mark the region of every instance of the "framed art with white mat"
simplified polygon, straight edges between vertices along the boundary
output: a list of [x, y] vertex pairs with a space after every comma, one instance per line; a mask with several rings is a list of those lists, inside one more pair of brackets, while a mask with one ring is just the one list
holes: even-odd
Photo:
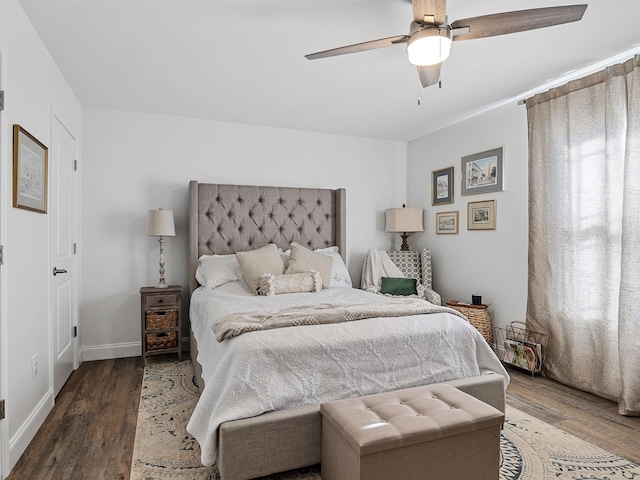
[[452, 211], [448, 212], [436, 212], [436, 234], [458, 234], [459, 215], [459, 211]]

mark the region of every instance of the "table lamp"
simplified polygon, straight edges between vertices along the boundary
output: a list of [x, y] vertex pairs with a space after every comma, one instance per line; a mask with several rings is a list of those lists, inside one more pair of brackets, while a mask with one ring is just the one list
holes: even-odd
[[175, 229], [173, 211], [169, 210], [157, 209], [159, 210], [150, 210], [148, 213], [146, 225], [146, 236], [158, 236], [159, 238], [160, 249], [159, 274], [159, 282], [156, 286], [156, 288], [166, 288], [170, 285], [165, 284], [164, 253], [163, 255], [164, 246], [164, 236], [175, 236]]
[[403, 204], [402, 208], [386, 209], [386, 217], [385, 232], [401, 233], [402, 241], [401, 251], [408, 251], [409, 247], [407, 240], [410, 233], [423, 231], [423, 210], [419, 208], [407, 207]]

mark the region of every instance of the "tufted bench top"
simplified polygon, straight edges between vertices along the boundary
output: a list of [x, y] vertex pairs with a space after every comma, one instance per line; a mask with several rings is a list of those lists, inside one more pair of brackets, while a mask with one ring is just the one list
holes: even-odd
[[360, 397], [329, 402], [321, 405], [321, 414], [361, 456], [447, 437], [499, 425], [504, 421], [504, 414], [498, 410], [455, 388], [445, 384], [434, 384]]

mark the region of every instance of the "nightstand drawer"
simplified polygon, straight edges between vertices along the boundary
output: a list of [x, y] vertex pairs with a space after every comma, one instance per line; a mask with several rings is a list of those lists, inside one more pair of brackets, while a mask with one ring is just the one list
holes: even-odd
[[145, 295], [145, 307], [151, 307], [174, 306], [178, 304], [178, 295], [174, 293], [164, 293], [166, 294], [161, 294]]
[[174, 328], [178, 326], [178, 309], [161, 310], [153, 309], [145, 311], [145, 330], [157, 330]]
[[168, 350], [175, 349], [178, 347], [178, 337], [177, 332], [173, 332], [159, 333], [147, 333], [146, 336], [147, 351], [152, 352]]

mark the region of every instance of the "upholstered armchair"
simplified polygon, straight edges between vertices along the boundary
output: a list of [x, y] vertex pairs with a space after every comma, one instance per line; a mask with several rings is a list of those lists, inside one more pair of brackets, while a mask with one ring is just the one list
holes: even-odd
[[437, 305], [441, 305], [441, 296], [432, 289], [432, 278], [431, 255], [429, 249], [425, 248], [419, 251], [387, 251], [388, 256], [406, 277], [416, 279], [418, 283], [424, 286], [425, 290], [425, 298], [430, 302]]

